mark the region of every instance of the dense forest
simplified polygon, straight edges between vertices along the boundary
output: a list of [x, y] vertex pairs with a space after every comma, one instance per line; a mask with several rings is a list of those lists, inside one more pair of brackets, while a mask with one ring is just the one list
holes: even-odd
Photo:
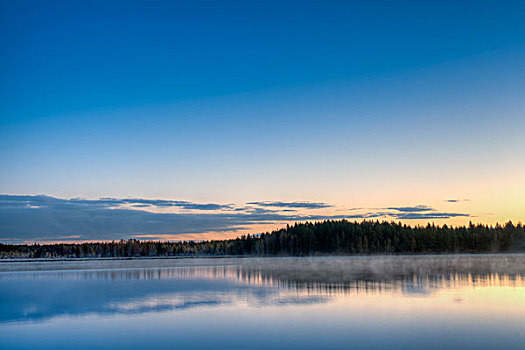
[[433, 225], [412, 227], [401, 223], [372, 221], [352, 222], [345, 220], [329, 221], [310, 223], [300, 223], [268, 233], [257, 235], [248, 235], [229, 240], [172, 242], [128, 240], [108, 242], [73, 244], [66, 243], [42, 245], [16, 245], [0, 244], [0, 258], [77, 258], [182, 256], [247, 255], [303, 256], [329, 254], [395, 254], [495, 252], [525, 251], [525, 227], [520, 223], [516, 225], [509, 222], [503, 226], [471, 225], [464, 227], [437, 226]]

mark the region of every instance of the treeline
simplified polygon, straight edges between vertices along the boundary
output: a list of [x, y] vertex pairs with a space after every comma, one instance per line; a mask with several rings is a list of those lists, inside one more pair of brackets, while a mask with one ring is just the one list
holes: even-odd
[[310, 223], [300, 223], [269, 233], [258, 235], [248, 235], [229, 240], [168, 242], [154, 241], [125, 240], [109, 242], [70, 244], [66, 243], [42, 245], [16, 245], [0, 244], [0, 258], [76, 258], [184, 256], [241, 255], [283, 255], [304, 256], [324, 254], [362, 254], [437, 253], [501, 252], [518, 251], [525, 251], [525, 227], [520, 223], [516, 225], [510, 222], [502, 226], [473, 225], [462, 227], [437, 226], [433, 225], [412, 227], [401, 223], [373, 221], [351, 222], [345, 220], [329, 221]]

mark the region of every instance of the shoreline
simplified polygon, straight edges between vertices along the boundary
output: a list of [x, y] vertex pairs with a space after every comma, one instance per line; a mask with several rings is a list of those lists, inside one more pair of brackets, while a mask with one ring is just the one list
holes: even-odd
[[512, 252], [461, 252], [455, 253], [445, 252], [441, 253], [437, 252], [421, 253], [408, 253], [388, 254], [384, 253], [360, 254], [333, 254], [299, 255], [202, 255], [180, 256], [153, 256], [149, 257], [145, 256], [127, 257], [101, 257], [67, 258], [0, 258], [0, 263], [41, 262], [72, 262], [95, 261], [114, 261], [159, 260], [166, 260], [219, 259], [264, 259], [287, 258], [321, 258], [332, 257], [336, 258], [353, 257], [422, 257], [426, 256], [430, 257], [449, 256], [491, 256], [514, 255], [525, 255], [525, 251], [516, 251]]

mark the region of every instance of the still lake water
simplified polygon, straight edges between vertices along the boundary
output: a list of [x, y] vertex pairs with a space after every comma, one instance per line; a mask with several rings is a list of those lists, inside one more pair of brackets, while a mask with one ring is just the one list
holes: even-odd
[[525, 255], [502, 255], [384, 256], [361, 257], [173, 259], [19, 262], [0, 262], [0, 349], [11, 349], [257, 349], [525, 349]]

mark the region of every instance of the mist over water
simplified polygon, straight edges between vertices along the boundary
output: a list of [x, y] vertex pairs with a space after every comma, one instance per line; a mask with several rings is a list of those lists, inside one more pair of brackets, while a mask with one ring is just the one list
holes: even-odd
[[525, 254], [502, 255], [361, 256], [357, 257], [174, 259], [101, 260], [79, 261], [0, 262], [0, 348], [18, 349], [41, 348], [182, 348], [186, 349], [215, 348], [295, 348], [299, 349], [338, 348], [370, 348], [375, 349], [440, 348], [522, 349], [525, 345]]

